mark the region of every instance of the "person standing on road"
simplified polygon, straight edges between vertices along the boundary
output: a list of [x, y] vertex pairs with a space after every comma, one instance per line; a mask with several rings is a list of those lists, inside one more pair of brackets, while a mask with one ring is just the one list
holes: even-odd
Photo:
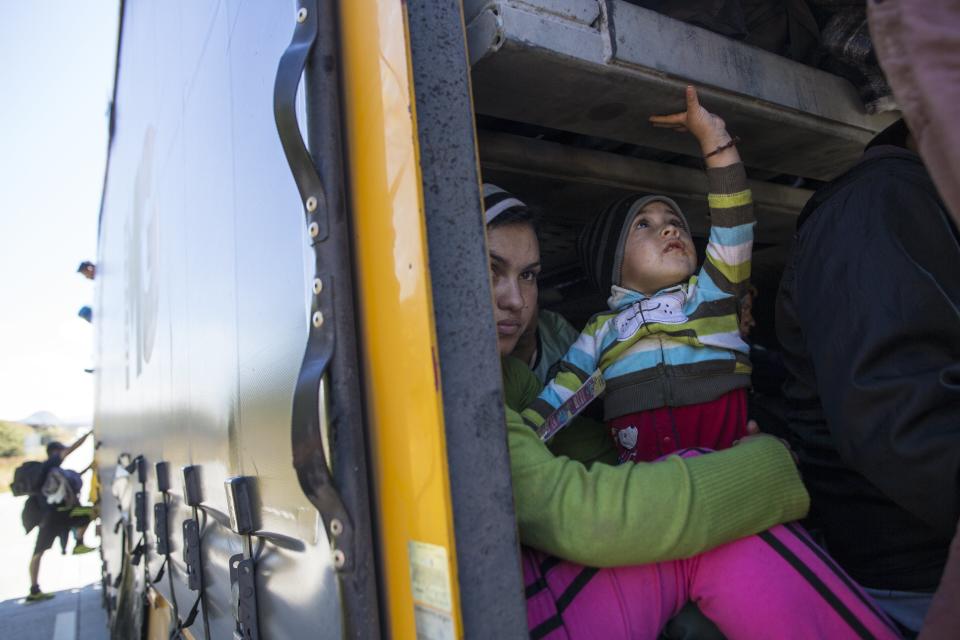
[[[73, 515], [73, 508], [77, 504], [71, 504], [66, 495], [76, 492], [65, 475], [59, 470], [63, 460], [81, 446], [92, 433], [87, 432], [68, 447], [57, 441], [50, 442], [47, 446], [47, 458], [38, 476], [37, 491], [31, 494], [25, 503], [22, 518], [25, 530], [28, 534], [34, 527], [38, 527], [38, 534], [33, 554], [29, 564], [30, 592], [26, 599], [28, 603], [52, 598], [53, 594], [41, 592], [38, 582], [40, 563], [43, 553], [50, 548], [58, 537], [76, 527], [80, 531], [78, 539], [82, 541], [82, 534], [90, 520], [89, 515]], [[42, 490], [48, 483], [52, 474], [60, 476], [62, 485], [61, 491], [63, 495], [55, 496], [52, 504], [47, 496], [48, 491]], [[81, 543], [74, 548], [74, 553], [83, 553], [92, 550]]]

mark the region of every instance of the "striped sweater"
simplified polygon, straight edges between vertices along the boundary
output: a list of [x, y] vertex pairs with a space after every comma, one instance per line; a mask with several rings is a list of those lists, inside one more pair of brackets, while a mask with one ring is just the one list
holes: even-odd
[[628, 414], [665, 406], [683, 406], [712, 400], [732, 390], [750, 385], [749, 346], [739, 337], [738, 305], [749, 283], [754, 224], [752, 199], [742, 164], [707, 171], [710, 190], [708, 198], [712, 222], [704, 265], [687, 281], [660, 291], [651, 297], [614, 285], [608, 303], [611, 310], [594, 315], [561, 361], [558, 374], [522, 414], [528, 425], [537, 428], [599, 368], [605, 378], [604, 413], [607, 420]]

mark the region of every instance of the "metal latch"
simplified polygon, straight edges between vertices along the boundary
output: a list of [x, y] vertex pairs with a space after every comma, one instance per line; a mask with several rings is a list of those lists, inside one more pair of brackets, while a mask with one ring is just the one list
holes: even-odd
[[165, 461], [161, 461], [156, 463], [155, 467], [156, 473], [157, 488], [159, 492], [164, 493], [168, 492], [170, 490], [169, 469], [169, 463]]
[[224, 482], [227, 496], [227, 503], [231, 527], [238, 534], [248, 536], [258, 528], [255, 519], [254, 497], [255, 487], [253, 477], [230, 477]]
[[156, 537], [156, 550], [157, 554], [167, 556], [170, 552], [169, 538], [166, 506], [162, 501], [154, 504], [154, 533]]
[[[187, 575], [187, 585], [190, 590], [199, 592], [185, 620], [177, 624], [178, 632], [191, 627], [195, 620], [201, 604], [203, 605], [204, 637], [209, 640], [210, 636], [207, 615], [207, 605], [203, 601], [203, 579], [201, 553], [201, 528], [199, 517], [203, 499], [199, 465], [190, 465], [181, 468], [185, 504], [192, 508], [192, 518], [184, 520], [182, 524], [183, 544], [182, 555]], [[162, 480], [158, 478], [158, 485], [169, 485], [169, 477]], [[206, 522], [206, 514], [204, 513], [204, 527]], [[166, 468], [162, 475], [168, 475]]]
[[236, 620], [236, 626], [233, 636], [235, 640], [259, 640], [259, 631], [257, 613], [257, 606], [255, 576], [255, 559], [245, 558], [242, 553], [233, 555], [230, 559], [230, 575], [233, 600], [234, 615]]
[[138, 533], [143, 533], [148, 530], [146, 514], [146, 495], [145, 491], [138, 491], [135, 495], [135, 528]]
[[259, 528], [256, 520], [255, 479], [251, 477], [232, 477], [225, 480], [225, 487], [231, 528], [243, 537], [243, 553], [232, 555], [229, 561], [234, 613], [236, 624], [233, 636], [235, 640], [259, 640], [259, 633], [256, 588], [256, 559], [253, 554], [251, 536]]
[[147, 480], [147, 471], [146, 460], [142, 455], [138, 455], [135, 459], [134, 462], [136, 466], [138, 481], [141, 485], [145, 484]]
[[202, 502], [202, 491], [200, 479], [200, 467], [196, 465], [182, 467], [182, 473], [184, 492], [184, 499], [186, 504], [191, 507], [199, 507]]
[[183, 522], [183, 560], [186, 566], [186, 570], [188, 578], [188, 588], [193, 591], [197, 591], [201, 589], [202, 584], [201, 573], [201, 563], [199, 527], [197, 520], [193, 519], [188, 519]]
[[156, 539], [156, 552], [160, 555], [166, 556], [170, 553], [167, 500], [169, 488], [169, 462], [162, 461], [155, 464], [157, 487], [162, 496], [162, 501], [154, 504], [154, 532]]

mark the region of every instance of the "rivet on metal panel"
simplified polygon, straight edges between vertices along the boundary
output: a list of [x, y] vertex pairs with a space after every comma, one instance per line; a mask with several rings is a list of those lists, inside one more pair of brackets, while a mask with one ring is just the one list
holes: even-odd
[[316, 196], [309, 196], [305, 203], [306, 210], [311, 213], [315, 211], [317, 207], [318, 203]]
[[333, 565], [335, 569], [340, 569], [344, 567], [346, 560], [345, 555], [343, 551], [338, 549], [334, 549], [331, 554], [332, 560]]
[[305, 22], [306, 18], [307, 18], [308, 12], [306, 8], [300, 8], [297, 13], [297, 23], [301, 23]]
[[313, 294], [318, 295], [323, 291], [323, 284], [320, 278], [315, 278], [313, 282]]
[[323, 315], [319, 310], [313, 314], [312, 319], [313, 325], [318, 328], [322, 325], [324, 321]]
[[308, 228], [308, 231], [311, 237], [314, 238], [319, 234], [319, 225], [315, 222], [311, 222]]
[[339, 536], [343, 531], [343, 525], [341, 521], [337, 518], [333, 518], [330, 522], [330, 530], [333, 536]]

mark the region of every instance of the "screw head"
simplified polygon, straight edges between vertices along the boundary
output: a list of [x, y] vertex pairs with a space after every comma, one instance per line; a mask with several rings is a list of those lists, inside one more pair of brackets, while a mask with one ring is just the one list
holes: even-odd
[[308, 12], [306, 8], [300, 8], [297, 13], [297, 23], [301, 23], [305, 22], [306, 18], [307, 18]]
[[338, 549], [334, 549], [331, 554], [333, 566], [337, 569], [341, 569], [345, 565], [346, 561], [345, 555], [343, 551]]
[[318, 201], [315, 196], [309, 196], [305, 203], [306, 210], [311, 213], [317, 209]]
[[320, 278], [315, 278], [313, 282], [313, 294], [318, 295], [323, 291], [323, 284]]
[[313, 325], [317, 328], [321, 327], [324, 321], [323, 315], [320, 311], [316, 311], [312, 317], [312, 321]]
[[333, 536], [338, 536], [342, 534], [343, 530], [343, 524], [339, 519], [335, 518], [330, 521], [330, 530]]
[[309, 235], [313, 238], [317, 237], [319, 233], [319, 225], [315, 222], [311, 222], [308, 228]]

